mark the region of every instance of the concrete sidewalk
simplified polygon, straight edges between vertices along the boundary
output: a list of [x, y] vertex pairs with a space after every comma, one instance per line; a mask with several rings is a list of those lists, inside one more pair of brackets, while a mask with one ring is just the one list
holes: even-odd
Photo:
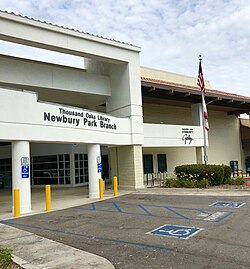
[[209, 188], [205, 189], [191, 188], [149, 188], [139, 189], [136, 193], [146, 194], [165, 195], [192, 195], [219, 196], [250, 196], [250, 187], [247, 187], [241, 188], [241, 186], [230, 186], [226, 189], [220, 188]]
[[[100, 199], [93, 200], [88, 197], [88, 187], [84, 186], [85, 187], [79, 187], [61, 188], [51, 185], [51, 207], [52, 211], [64, 209], [81, 205], [97, 201]], [[21, 214], [21, 217], [34, 214], [46, 213], [45, 208], [45, 188], [32, 188], [31, 193], [31, 203], [32, 211], [27, 214]], [[13, 218], [12, 207], [12, 196], [11, 189], [0, 189], [0, 220], [3, 220]], [[106, 199], [114, 197], [112, 188], [107, 188], [105, 191], [104, 198]], [[123, 195], [131, 192], [119, 190], [119, 195]]]
[[29, 269], [57, 269], [61, 268], [68, 269], [92, 269], [114, 269], [114, 266], [106, 259], [102, 257], [56, 242], [19, 229], [2, 224], [0, 224], [0, 246], [12, 249], [14, 256], [14, 261], [24, 268]]

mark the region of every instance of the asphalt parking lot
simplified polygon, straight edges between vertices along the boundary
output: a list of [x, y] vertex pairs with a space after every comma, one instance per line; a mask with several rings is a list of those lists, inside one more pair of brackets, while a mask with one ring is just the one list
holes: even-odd
[[[250, 268], [250, 222], [249, 196], [241, 197], [178, 196], [139, 194], [131, 194], [64, 210], [6, 221], [4, 223], [77, 248], [105, 257], [113, 263], [116, 268], [133, 268], [142, 269], [152, 268], [156, 269], [163, 268], [174, 268], [178, 269], [185, 268]], [[223, 202], [213, 206], [209, 206], [216, 202]], [[232, 202], [226, 204], [224, 202]], [[239, 208], [230, 207], [235, 206]]]

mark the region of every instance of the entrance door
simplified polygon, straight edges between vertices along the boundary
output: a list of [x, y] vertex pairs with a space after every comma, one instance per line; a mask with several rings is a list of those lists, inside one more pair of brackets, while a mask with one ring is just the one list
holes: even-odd
[[101, 156], [102, 162], [102, 177], [104, 180], [109, 179], [109, 162], [108, 155], [103, 155]]

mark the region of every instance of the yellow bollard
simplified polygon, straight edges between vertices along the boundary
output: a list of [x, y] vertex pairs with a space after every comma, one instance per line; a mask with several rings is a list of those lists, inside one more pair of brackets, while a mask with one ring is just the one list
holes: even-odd
[[103, 193], [105, 193], [105, 180], [103, 180]]
[[47, 212], [51, 211], [51, 187], [50, 185], [46, 185], [46, 210]]
[[104, 199], [103, 188], [104, 186], [103, 179], [99, 179], [99, 194], [100, 200], [103, 200]]
[[18, 189], [14, 189], [14, 217], [19, 217], [20, 215], [20, 190]]
[[118, 196], [118, 183], [117, 176], [114, 176], [113, 182], [114, 190], [114, 196]]

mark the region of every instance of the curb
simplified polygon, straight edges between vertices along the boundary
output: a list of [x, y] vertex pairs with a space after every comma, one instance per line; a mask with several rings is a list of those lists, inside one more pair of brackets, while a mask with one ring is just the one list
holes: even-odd
[[41, 269], [41, 267], [33, 265], [34, 264], [31, 264], [27, 261], [13, 254], [12, 255], [14, 264], [15, 263], [24, 269]]

